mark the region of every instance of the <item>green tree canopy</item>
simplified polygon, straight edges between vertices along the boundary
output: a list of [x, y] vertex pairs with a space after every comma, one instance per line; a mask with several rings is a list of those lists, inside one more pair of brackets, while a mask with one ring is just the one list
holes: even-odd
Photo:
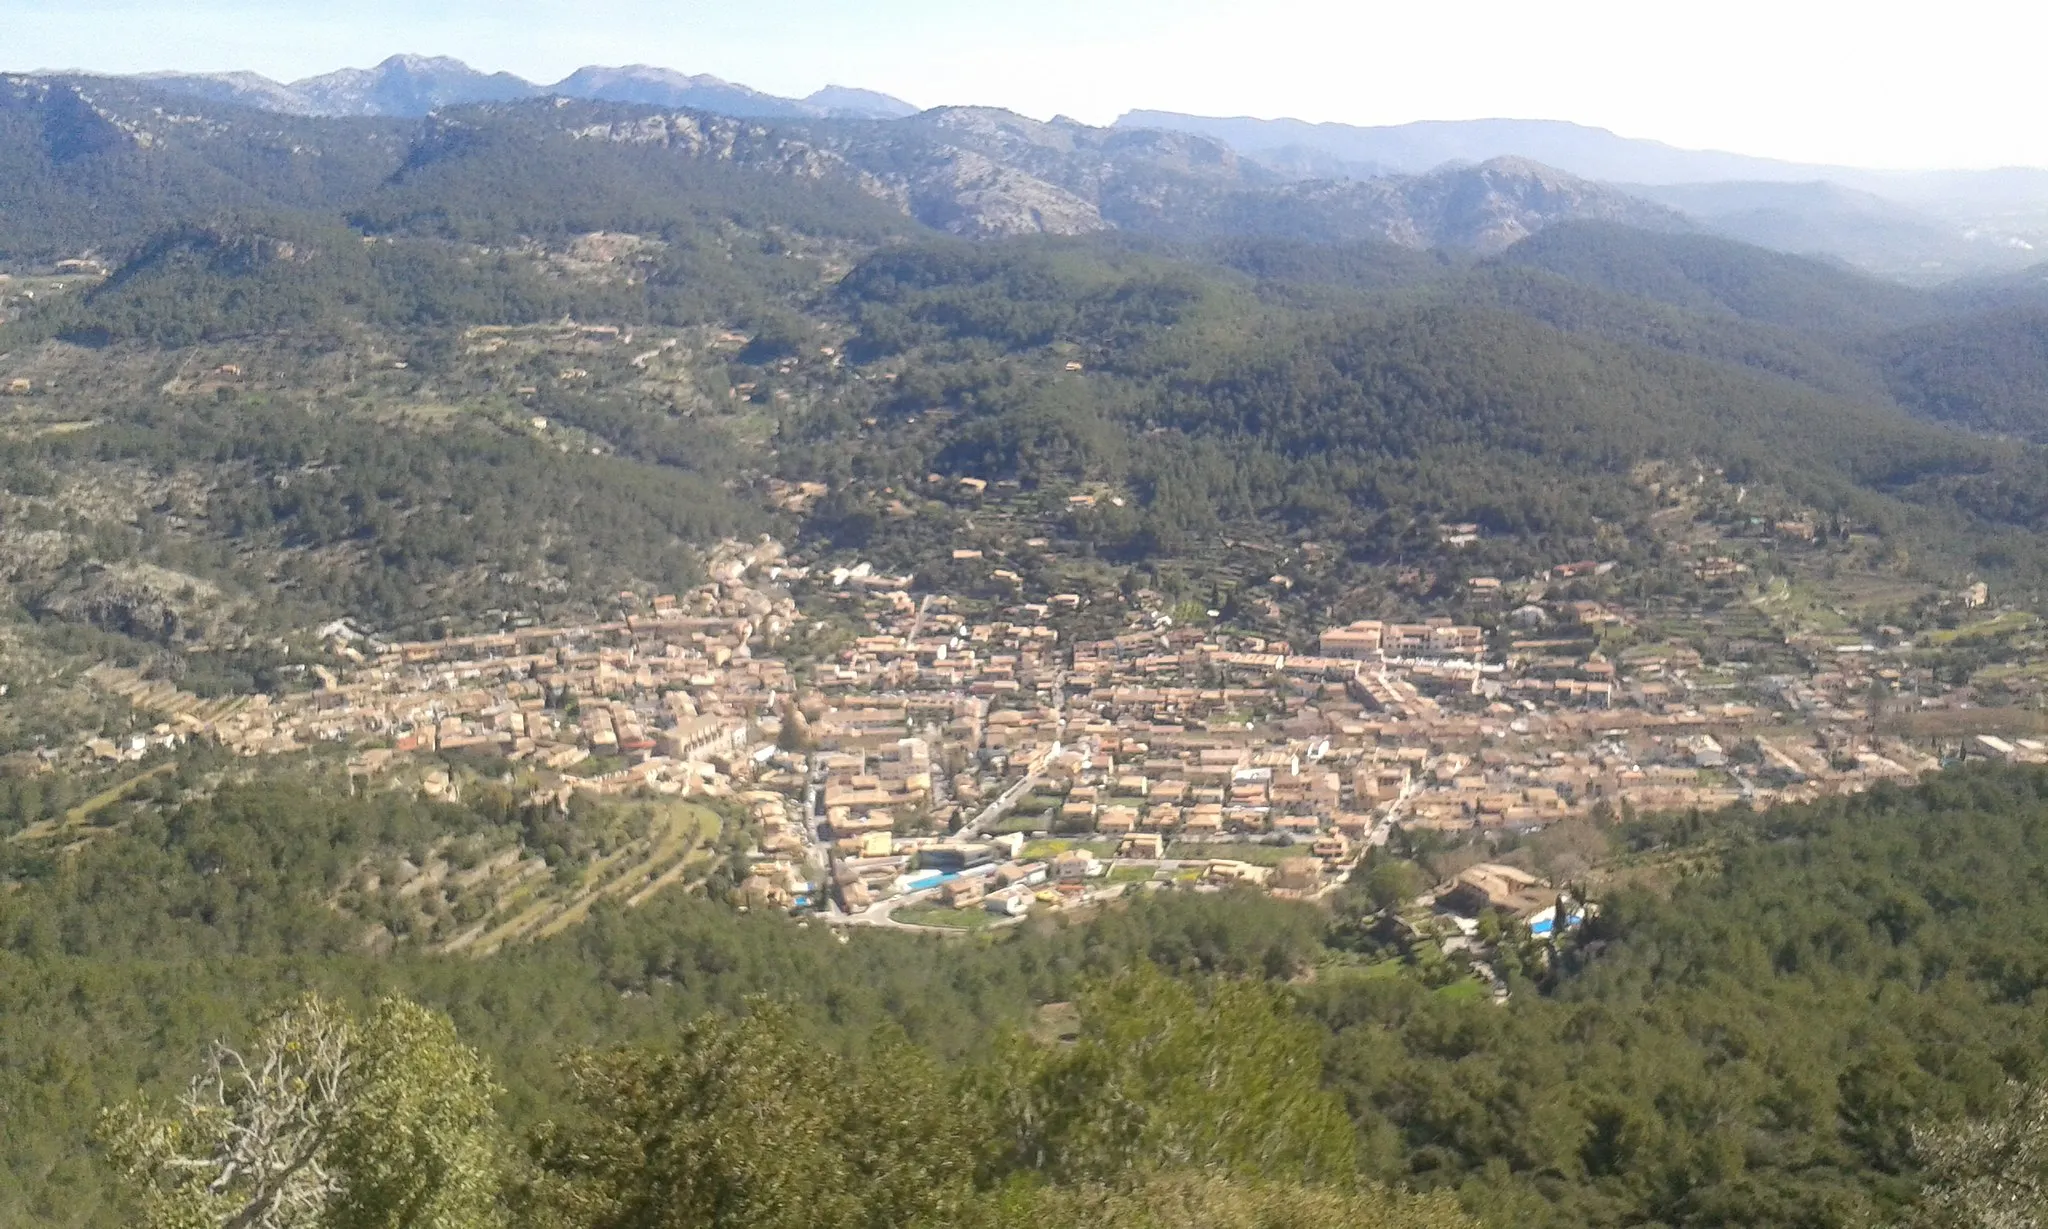
[[503, 1179], [491, 1080], [481, 1058], [459, 1041], [447, 1019], [400, 999], [385, 999], [365, 1025], [330, 1000], [308, 995], [268, 1019], [243, 1050], [216, 1041], [184, 1097], [168, 1108], [133, 1101], [105, 1114], [100, 1134], [112, 1159], [134, 1183], [145, 1229], [469, 1229], [503, 1223], [495, 1207]]
[[1007, 1057], [1012, 1084], [998, 1103], [1012, 1166], [1061, 1181], [1107, 1183], [1158, 1171], [1193, 1170], [1256, 1179], [1345, 1185], [1356, 1175], [1353, 1131], [1340, 1102], [1321, 1087], [1321, 1038], [1314, 1026], [1295, 1017], [1279, 991], [1259, 983], [1218, 981], [1197, 990], [1147, 966], [1096, 985], [1080, 998], [1081, 1034], [1071, 1046], [1048, 1050], [1013, 1046]]
[[714, 1225], [736, 1229], [873, 1229], [944, 1220], [967, 1195], [975, 1168], [974, 1125], [947, 1078], [927, 1054], [901, 1042], [886, 1042], [862, 1061], [852, 1062], [806, 1037], [789, 1011], [757, 1000], [739, 1021], [707, 1016], [687, 1026], [672, 1047], [624, 1049], [581, 1056], [570, 1067], [579, 1118], [542, 1128], [533, 1149], [540, 1168], [532, 1203], [546, 1215], [586, 1229], [680, 1229]]

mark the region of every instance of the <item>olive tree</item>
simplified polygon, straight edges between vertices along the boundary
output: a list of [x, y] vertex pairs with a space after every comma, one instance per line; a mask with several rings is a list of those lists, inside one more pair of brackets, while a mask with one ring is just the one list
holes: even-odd
[[1929, 1225], [1968, 1227], [1972, 1229], [2033, 1229], [2048, 1224], [2048, 1085], [2015, 1083], [2007, 1088], [2003, 1103], [1993, 1114], [1958, 1122], [1925, 1125], [1913, 1131], [1913, 1150], [1926, 1176], [1921, 1220]]
[[267, 1019], [245, 1047], [215, 1041], [183, 1095], [167, 1107], [134, 1100], [104, 1114], [99, 1133], [111, 1159], [133, 1185], [146, 1229], [467, 1229], [494, 1224], [502, 1169], [490, 1073], [444, 1018], [402, 999], [385, 999], [367, 1022], [358, 1021], [337, 1003], [309, 994]]

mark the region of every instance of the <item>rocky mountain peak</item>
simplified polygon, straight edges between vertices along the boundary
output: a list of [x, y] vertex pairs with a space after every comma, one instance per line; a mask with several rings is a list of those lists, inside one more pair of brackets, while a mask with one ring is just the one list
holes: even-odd
[[537, 95], [540, 88], [509, 73], [485, 74], [452, 57], [392, 56], [371, 69], [347, 69], [291, 83], [289, 88], [304, 99], [315, 113], [331, 115], [422, 115], [444, 106], [475, 102], [507, 101]]
[[884, 120], [905, 118], [919, 113], [919, 108], [900, 99], [875, 91], [838, 85], [829, 85], [806, 97], [803, 101], [827, 115], [837, 117]]

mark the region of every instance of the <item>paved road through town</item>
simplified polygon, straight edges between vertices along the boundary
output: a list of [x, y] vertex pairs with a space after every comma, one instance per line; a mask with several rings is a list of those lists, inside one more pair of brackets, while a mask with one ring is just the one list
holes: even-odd
[[1402, 809], [1436, 766], [1437, 757], [1431, 757], [1409, 780], [1369, 831], [1357, 858], [1338, 876], [1315, 895], [1320, 898], [1336, 891], [1348, 882], [1354, 872], [1373, 848], [1384, 846], [1400, 816]]

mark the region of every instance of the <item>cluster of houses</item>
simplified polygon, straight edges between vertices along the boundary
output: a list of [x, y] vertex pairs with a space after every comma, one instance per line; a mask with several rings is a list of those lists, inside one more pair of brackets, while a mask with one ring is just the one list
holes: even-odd
[[954, 909], [980, 908], [1002, 917], [1020, 917], [1038, 906], [1061, 907], [1087, 901], [1112, 873], [1138, 869], [1149, 884], [1197, 887], [1258, 886], [1280, 895], [1306, 899], [1329, 887], [1342, 868], [1330, 860], [1306, 855], [1281, 859], [1272, 866], [1223, 857], [1168, 858], [1163, 839], [1155, 834], [1126, 837], [1111, 854], [1076, 845], [1033, 858], [1020, 832], [979, 840], [908, 838], [888, 839], [863, 831], [831, 862], [835, 900], [853, 914], [890, 899], [916, 898]]
[[[207, 700], [111, 669], [101, 671], [103, 685], [167, 719], [157, 730], [168, 740], [206, 739], [246, 756], [286, 754], [333, 743], [351, 747], [353, 769], [375, 775], [412, 756], [500, 761], [552, 771], [577, 788], [599, 792], [726, 793], [747, 776], [758, 749], [759, 717], [793, 689], [788, 665], [768, 653], [797, 619], [789, 595], [759, 586], [781, 556], [773, 543], [763, 543], [716, 559], [711, 582], [682, 596], [661, 596], [615, 621], [578, 626], [525, 626], [490, 634], [416, 642], [382, 642], [338, 622], [318, 630], [338, 667], [313, 666], [309, 689]], [[111, 759], [98, 739], [87, 751]]]
[[[1863, 697], [1904, 680], [1898, 645], [1787, 644], [1811, 670], [1730, 681], [1682, 643], [1603, 649], [1634, 615], [1591, 599], [1523, 604], [1485, 628], [1448, 619], [1361, 620], [1326, 629], [1301, 651], [1281, 638], [1181, 625], [1133, 601], [1116, 636], [1073, 637], [1078, 595], [993, 605], [930, 592], [868, 566], [798, 567], [766, 541], [719, 551], [708, 583], [679, 596], [620, 597], [622, 617], [586, 626], [533, 626], [425, 642], [381, 642], [340, 623], [319, 630], [330, 652], [304, 689], [207, 701], [112, 670], [104, 682], [167, 718], [142, 744], [93, 741], [89, 755], [130, 759], [156, 743], [203, 737], [250, 756], [342, 743], [370, 775], [417, 755], [531, 766], [568, 791], [736, 794], [748, 801], [763, 837], [759, 896], [782, 903], [836, 892], [850, 906], [911, 890], [959, 832], [973, 864], [947, 870], [944, 895], [999, 910], [1040, 892], [1069, 894], [1104, 873], [1082, 855], [1037, 861], [981, 856], [992, 832], [1082, 839], [1114, 861], [1172, 863], [1170, 878], [1262, 882], [1274, 890], [1314, 893], [1393, 823], [1451, 831], [1532, 828], [1590, 812], [1761, 804], [1915, 778], [1937, 764], [1926, 751], [1874, 733]], [[822, 604], [854, 617], [860, 631], [828, 655], [792, 666], [779, 652]], [[1979, 753], [2048, 759], [2048, 749], [1994, 738]], [[1285, 845], [1284, 859], [1240, 862], [1225, 845]]]
[[[944, 596], [915, 600], [905, 593], [874, 610], [871, 632], [844, 650], [822, 683], [816, 732], [832, 767], [826, 802], [837, 822], [886, 826], [912, 804], [904, 756], [921, 772], [941, 747], [956, 750], [952, 769], [934, 772], [939, 819], [955, 823], [1011, 780], [1034, 782], [1017, 809], [1052, 834], [1160, 834], [1170, 840], [1279, 839], [1353, 852], [1398, 803], [1402, 823], [1448, 829], [1539, 826], [1596, 809], [1713, 807], [1860, 788], [1880, 779], [1911, 780], [1936, 761], [1902, 742], [1815, 723], [1786, 732], [1787, 705], [1732, 700], [1702, 685], [1700, 654], [1684, 646], [1612, 660], [1598, 648], [1598, 631], [1628, 617], [1599, 602], [1563, 602], [1489, 632], [1443, 618], [1405, 624], [1365, 620], [1323, 631], [1313, 652], [1296, 653], [1287, 642], [1190, 628], [1142, 627], [1110, 639], [1061, 644], [1045, 606], [1017, 605], [996, 618], [968, 619]], [[1835, 694], [1862, 686], [1866, 677], [1829, 656], [1829, 669], [1807, 679]]]

